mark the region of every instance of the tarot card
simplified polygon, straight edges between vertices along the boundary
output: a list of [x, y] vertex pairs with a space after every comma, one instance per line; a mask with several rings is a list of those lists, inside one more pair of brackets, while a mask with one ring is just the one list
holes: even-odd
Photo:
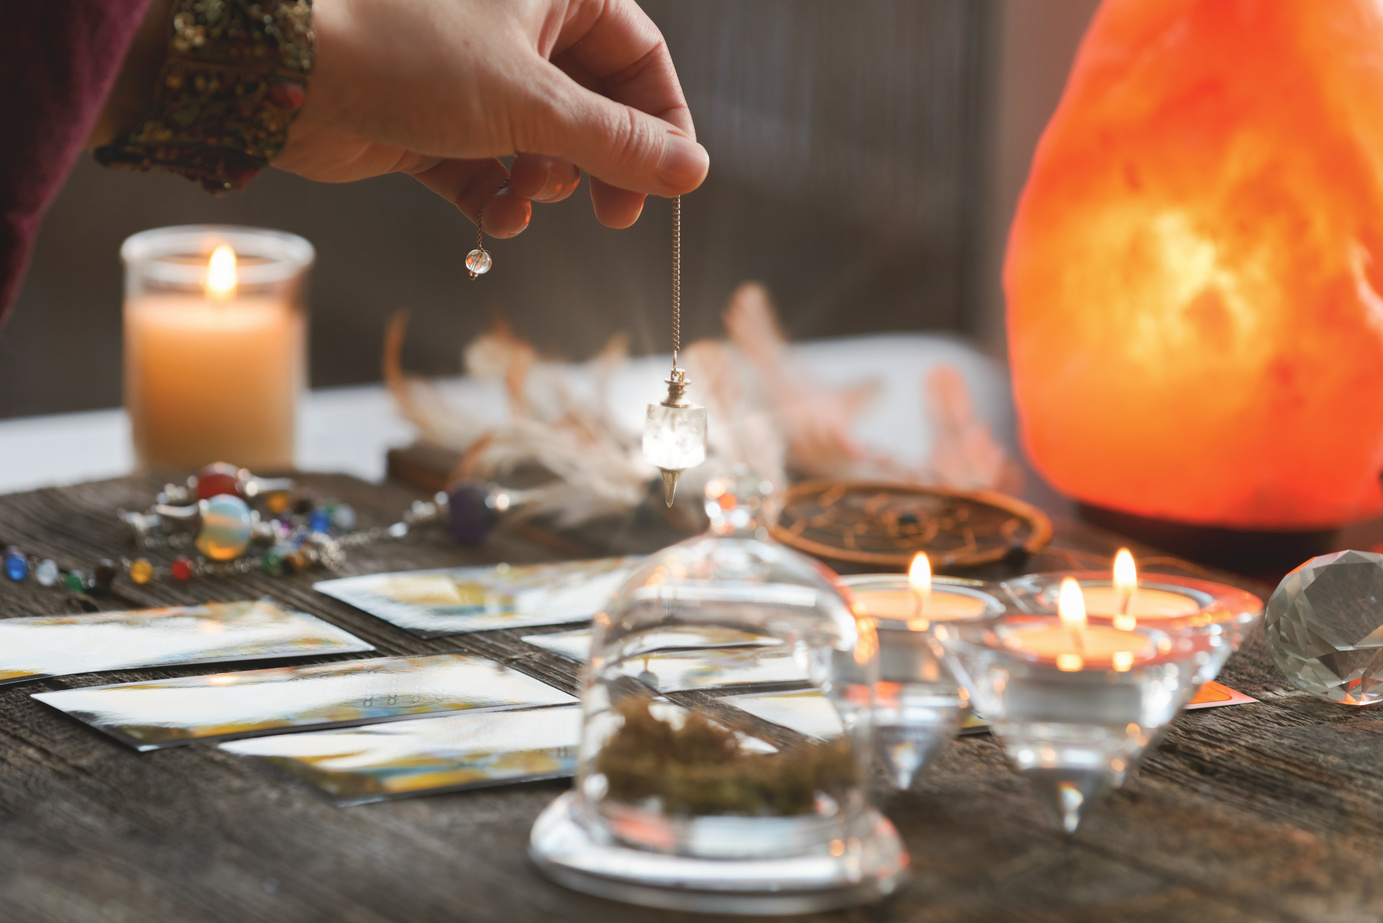
[[268, 599], [262, 600], [115, 612], [5, 619], [0, 621], [0, 684], [64, 675], [125, 669], [370, 651], [373, 646], [314, 616], [287, 609]]
[[518, 711], [469, 712], [353, 728], [288, 734], [222, 743], [220, 749], [237, 755], [257, 758], [318, 788], [339, 804], [359, 804], [391, 798], [570, 776], [574, 773], [583, 714], [579, 706], [559, 706]]
[[721, 700], [762, 719], [810, 737], [825, 740], [833, 739], [844, 733], [844, 728], [837, 710], [824, 695], [814, 689], [810, 690], [752, 693], [727, 696]]
[[804, 668], [786, 648], [716, 648], [707, 650], [661, 651], [624, 660], [626, 674], [660, 692], [682, 691], [748, 685], [781, 684], [802, 684], [809, 681]]
[[1258, 700], [1230, 688], [1216, 681], [1210, 681], [1203, 685], [1193, 697], [1186, 707], [1187, 710], [1208, 708], [1231, 705], [1254, 703]]
[[466, 632], [579, 622], [591, 619], [643, 559], [635, 556], [538, 565], [459, 568], [391, 573], [343, 578], [316, 583], [315, 589], [424, 637]]
[[[713, 626], [706, 628], [676, 628], [656, 630], [642, 634], [638, 641], [639, 648], [650, 651], [686, 649], [777, 646], [781, 643], [778, 639], [763, 635], [724, 627]], [[521, 641], [548, 650], [570, 660], [581, 662], [588, 660], [592, 641], [592, 630], [587, 628], [568, 631], [522, 636]]]
[[73, 689], [35, 694], [34, 698], [56, 708], [138, 750], [145, 751], [205, 741], [300, 730], [309, 727], [334, 727], [377, 723], [453, 711], [573, 704], [577, 699], [535, 679], [487, 659], [458, 653], [410, 657], [388, 657], [309, 666], [276, 668]]

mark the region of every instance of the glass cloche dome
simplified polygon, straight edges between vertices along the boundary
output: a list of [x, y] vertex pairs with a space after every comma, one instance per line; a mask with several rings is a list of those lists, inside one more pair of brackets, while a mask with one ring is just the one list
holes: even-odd
[[894, 892], [906, 879], [908, 856], [893, 826], [872, 806], [868, 795], [873, 685], [877, 679], [877, 639], [871, 622], [857, 619], [829, 569], [790, 549], [767, 540], [766, 502], [772, 485], [743, 471], [713, 480], [705, 488], [711, 531], [652, 555], [597, 616], [583, 699], [584, 720], [575, 787], [546, 809], [533, 828], [530, 853], [545, 874], [577, 890], [652, 906], [703, 911], [793, 913], [864, 903]]

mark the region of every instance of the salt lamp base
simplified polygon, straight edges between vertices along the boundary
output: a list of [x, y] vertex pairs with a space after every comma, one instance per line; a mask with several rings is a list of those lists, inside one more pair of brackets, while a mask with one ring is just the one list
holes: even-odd
[[1242, 530], [1151, 518], [1098, 506], [1081, 503], [1078, 508], [1083, 519], [1090, 523], [1190, 560], [1243, 573], [1281, 573], [1332, 549], [1338, 530], [1292, 531]]

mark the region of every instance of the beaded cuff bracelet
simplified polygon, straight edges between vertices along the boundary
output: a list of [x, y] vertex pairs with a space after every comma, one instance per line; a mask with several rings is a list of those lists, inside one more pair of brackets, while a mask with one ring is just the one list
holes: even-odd
[[243, 188], [285, 145], [288, 128], [303, 104], [314, 57], [310, 0], [174, 0], [167, 54], [155, 86], [152, 112], [128, 134], [95, 151], [96, 160], [106, 166], [127, 166], [142, 170], [161, 168], [198, 181], [212, 193]]

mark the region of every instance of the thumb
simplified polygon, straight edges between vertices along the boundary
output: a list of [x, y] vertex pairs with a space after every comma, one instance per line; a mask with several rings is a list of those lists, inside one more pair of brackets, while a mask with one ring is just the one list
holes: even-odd
[[[564, 76], [545, 94], [529, 138], [517, 138], [519, 150], [565, 158], [592, 176], [620, 189], [666, 197], [688, 193], [700, 186], [709, 171], [709, 154], [690, 134], [664, 119], [592, 92]], [[685, 116], [684, 104], [678, 114]]]

